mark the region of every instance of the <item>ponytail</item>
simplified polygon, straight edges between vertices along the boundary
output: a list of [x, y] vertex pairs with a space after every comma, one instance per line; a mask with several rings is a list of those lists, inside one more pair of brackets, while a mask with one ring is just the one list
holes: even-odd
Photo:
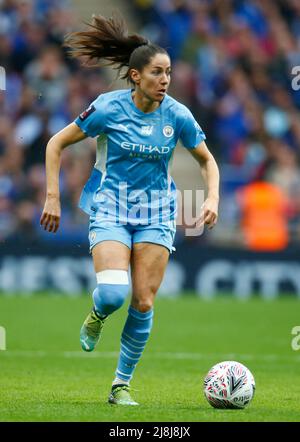
[[111, 65], [120, 72], [122, 68], [127, 67], [127, 71], [121, 78], [131, 81], [129, 71], [133, 68], [141, 70], [156, 53], [167, 53], [164, 49], [150, 42], [144, 37], [138, 34], [134, 34], [128, 35], [128, 30], [126, 22], [120, 14], [114, 14], [111, 18], [107, 19], [101, 15], [93, 16], [92, 23], [85, 23], [92, 29], [78, 32], [74, 32], [68, 35], [65, 40], [64, 46], [70, 48], [70, 55], [74, 58], [85, 56], [89, 61], [96, 60], [93, 66], [99, 66], [104, 60], [106, 65]]

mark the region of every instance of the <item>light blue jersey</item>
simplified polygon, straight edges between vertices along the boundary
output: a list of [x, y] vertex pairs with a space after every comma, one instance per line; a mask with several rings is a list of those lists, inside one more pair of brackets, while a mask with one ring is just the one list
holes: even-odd
[[131, 89], [125, 89], [102, 94], [92, 103], [90, 107], [74, 121], [86, 135], [92, 137], [97, 137], [97, 147], [96, 162], [90, 178], [83, 189], [78, 206], [91, 215], [97, 215], [98, 220], [102, 219], [135, 225], [140, 224], [149, 224], [176, 219], [176, 186], [170, 175], [170, 169], [175, 148], [179, 138], [186, 148], [193, 149], [206, 138], [202, 130], [187, 107], [166, 95], [159, 107], [154, 112], [146, 113], [139, 110], [134, 104]]

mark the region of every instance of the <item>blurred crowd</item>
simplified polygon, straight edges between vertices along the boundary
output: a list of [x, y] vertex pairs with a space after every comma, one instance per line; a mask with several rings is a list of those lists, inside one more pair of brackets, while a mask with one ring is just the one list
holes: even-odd
[[62, 44], [65, 36], [69, 31], [77, 30], [81, 22], [67, 0], [0, 0], [0, 65], [6, 68], [6, 91], [0, 93], [0, 240], [25, 238], [34, 242], [38, 240], [87, 242], [87, 217], [77, 206], [81, 190], [89, 175], [95, 159], [95, 151], [94, 140], [89, 139], [63, 152], [60, 182], [62, 209], [62, 217], [59, 235], [50, 235], [40, 229], [39, 221], [45, 199], [45, 149], [50, 137], [74, 120], [89, 104], [95, 97], [108, 88], [108, 81], [100, 69], [81, 69], [79, 63], [69, 58]]
[[[144, 34], [169, 50], [173, 62], [172, 85], [170, 93], [188, 105], [206, 132], [209, 146], [221, 165], [222, 184], [221, 217], [219, 225], [215, 232], [215, 239], [233, 242], [255, 248], [248, 236], [259, 231], [280, 228], [279, 236], [286, 239], [274, 244], [274, 249], [284, 248], [287, 244], [300, 242], [300, 170], [299, 166], [300, 144], [300, 91], [293, 89], [291, 83], [300, 84], [292, 73], [293, 68], [300, 65], [300, 2], [295, 0], [134, 0]], [[260, 204], [262, 193], [265, 197], [265, 182], [269, 183], [268, 204]], [[250, 193], [245, 191], [248, 185], [253, 187], [255, 182], [255, 199], [248, 201]], [[253, 227], [249, 221], [249, 206], [253, 211]], [[276, 196], [279, 191], [281, 203], [277, 204]], [[268, 240], [260, 247], [268, 249]]]
[[[300, 97], [293, 68], [300, 65], [300, 0], [135, 0], [128, 2], [143, 34], [167, 49], [172, 58], [173, 70], [170, 94], [187, 105], [205, 130], [209, 146], [220, 165], [222, 180], [221, 213], [219, 227], [206, 239], [216, 243], [229, 243], [254, 249], [278, 250], [300, 242]], [[0, 0], [0, 65], [6, 68], [6, 92], [0, 92], [0, 241], [26, 236], [34, 241], [38, 238], [55, 240], [55, 235], [47, 235], [38, 227], [45, 196], [44, 156], [47, 142], [52, 135], [75, 119], [100, 92], [108, 90], [109, 82], [104, 69], [81, 69], [78, 63], [70, 59], [62, 45], [64, 36], [67, 32], [78, 29], [80, 21], [67, 0]], [[63, 216], [59, 241], [86, 241], [87, 229], [87, 217], [77, 207], [79, 195], [94, 163], [94, 141], [87, 140], [64, 152], [61, 182]], [[275, 232], [275, 240], [266, 237], [270, 231]]]

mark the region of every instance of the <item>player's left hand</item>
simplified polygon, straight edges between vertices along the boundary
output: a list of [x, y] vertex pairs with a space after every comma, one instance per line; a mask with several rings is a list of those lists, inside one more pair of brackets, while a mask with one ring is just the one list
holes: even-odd
[[216, 197], [208, 197], [203, 204], [201, 209], [202, 209], [201, 215], [198, 221], [197, 222], [197, 227], [201, 227], [205, 225], [210, 229], [211, 229], [216, 225], [218, 218], [218, 211], [219, 199]]
[[46, 231], [56, 233], [59, 227], [61, 214], [60, 200], [58, 196], [51, 196], [53, 197], [47, 196], [44, 207], [43, 212], [40, 219], [40, 224], [44, 229]]

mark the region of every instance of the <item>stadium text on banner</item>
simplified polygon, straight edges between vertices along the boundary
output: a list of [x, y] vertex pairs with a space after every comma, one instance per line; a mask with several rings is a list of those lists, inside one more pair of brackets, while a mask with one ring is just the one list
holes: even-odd
[[6, 90], [6, 72], [4, 68], [5, 67], [0, 66], [0, 90]]
[[0, 350], [6, 350], [6, 332], [4, 327], [0, 326]]

